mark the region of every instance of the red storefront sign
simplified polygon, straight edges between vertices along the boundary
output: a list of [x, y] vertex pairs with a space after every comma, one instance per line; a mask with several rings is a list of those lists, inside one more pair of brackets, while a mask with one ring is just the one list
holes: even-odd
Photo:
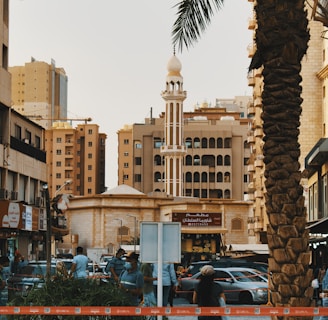
[[222, 213], [220, 212], [173, 212], [172, 215], [172, 222], [180, 222], [182, 226], [198, 227], [205, 226], [203, 227], [210, 226], [222, 226]]

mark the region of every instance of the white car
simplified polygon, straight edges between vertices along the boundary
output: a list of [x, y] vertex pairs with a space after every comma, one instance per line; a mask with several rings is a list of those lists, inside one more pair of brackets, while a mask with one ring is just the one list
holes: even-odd
[[[215, 282], [220, 284], [226, 297], [226, 301], [229, 303], [254, 304], [267, 303], [268, 299], [268, 281], [266, 277], [258, 273], [258, 271], [253, 269], [238, 267], [228, 267], [226, 268], [214, 268], [215, 272]], [[180, 287], [177, 293], [180, 295], [185, 295], [187, 299], [191, 302], [194, 289], [199, 281], [201, 275], [200, 271], [191, 277], [180, 278]]]

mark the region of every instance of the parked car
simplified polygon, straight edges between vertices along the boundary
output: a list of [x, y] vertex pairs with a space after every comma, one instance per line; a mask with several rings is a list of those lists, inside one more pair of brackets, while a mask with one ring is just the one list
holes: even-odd
[[[239, 303], [243, 304], [266, 303], [268, 299], [268, 281], [260, 275], [259, 276], [258, 271], [240, 267], [228, 267], [226, 268], [215, 268], [215, 282], [219, 283], [222, 287], [228, 303]], [[186, 297], [190, 303], [192, 300], [193, 292], [199, 280], [201, 273], [199, 272], [192, 276], [179, 279], [179, 290], [178, 294]]]
[[266, 263], [260, 262], [256, 262], [248, 261], [243, 259], [221, 258], [221, 259], [213, 261], [199, 261], [191, 263], [188, 267], [184, 274], [180, 276], [186, 277], [184, 276], [189, 277], [199, 272], [201, 267], [205, 265], [211, 265], [215, 268], [236, 267], [240, 267], [251, 268], [256, 269], [263, 273], [268, 273], [268, 266]]
[[[8, 291], [8, 299], [9, 301], [18, 296], [27, 296], [30, 290], [35, 287], [39, 288], [43, 286], [45, 282], [46, 275], [47, 269], [47, 261], [31, 261], [26, 265], [21, 268], [18, 273], [13, 274], [7, 279]], [[51, 276], [55, 275], [56, 271], [56, 266], [59, 261], [63, 261], [67, 270], [70, 270], [72, 262], [72, 259], [60, 259], [56, 260], [52, 260], [50, 267], [50, 274]]]

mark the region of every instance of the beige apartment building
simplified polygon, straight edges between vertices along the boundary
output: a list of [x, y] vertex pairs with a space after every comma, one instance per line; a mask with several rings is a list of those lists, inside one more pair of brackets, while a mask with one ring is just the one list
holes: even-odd
[[60, 192], [75, 195], [92, 195], [99, 194], [105, 191], [105, 150], [106, 134], [99, 132], [99, 125], [90, 123], [78, 124], [75, 129], [67, 122], [54, 122], [52, 128], [45, 131], [45, 148], [47, 152], [48, 182], [50, 195], [53, 197]]
[[[302, 182], [304, 187], [304, 194], [309, 216], [309, 222], [315, 220], [313, 214], [311, 214], [311, 194], [307, 178], [308, 173], [304, 170], [306, 167], [306, 157], [313, 147], [322, 136], [325, 130], [323, 119], [324, 109], [322, 103], [324, 95], [324, 87], [322, 84], [324, 77], [323, 59], [326, 60], [325, 56], [324, 43], [327, 41], [322, 38], [323, 27], [321, 23], [309, 20], [310, 37], [309, 47], [302, 63], [302, 95], [303, 101], [299, 140], [301, 153], [299, 161], [304, 178]], [[249, 86], [253, 87], [253, 104], [249, 105], [248, 112], [251, 122], [248, 140], [251, 150], [250, 160], [248, 168], [250, 176], [249, 191], [250, 199], [254, 199], [253, 216], [249, 218], [249, 231], [250, 237], [253, 237], [255, 242], [259, 242], [263, 241], [266, 231], [266, 227], [268, 222], [265, 208], [264, 193], [265, 195], [264, 177], [263, 150], [263, 134], [261, 114], [262, 112], [262, 103], [261, 96], [263, 89], [262, 67], [250, 72], [248, 76], [248, 80]], [[253, 11], [253, 15], [249, 20], [249, 30], [255, 34], [256, 26], [256, 20], [255, 11]], [[249, 58], [252, 58], [256, 50], [255, 40], [248, 48], [248, 52]], [[309, 17], [310, 19], [311, 10], [309, 10]], [[251, 1], [255, 5], [257, 1]]]
[[17, 111], [41, 125], [46, 129], [51, 129], [52, 123], [57, 120], [65, 120], [67, 117], [67, 86], [68, 78], [63, 68], [57, 68], [53, 59], [49, 65], [47, 62], [38, 61], [33, 58], [23, 66], [15, 66], [9, 67], [9, 71], [12, 75], [11, 86], [12, 84], [12, 107]]
[[35, 258], [44, 241], [46, 216], [43, 210], [39, 207], [42, 196], [43, 186], [47, 180], [46, 155], [44, 148], [44, 130], [41, 126], [26, 118], [11, 108], [11, 75], [8, 69], [9, 0], [0, 0], [0, 43], [1, 47], [0, 60], [0, 256], [7, 256], [9, 252], [13, 256], [15, 246], [19, 247], [21, 252], [28, 258]]

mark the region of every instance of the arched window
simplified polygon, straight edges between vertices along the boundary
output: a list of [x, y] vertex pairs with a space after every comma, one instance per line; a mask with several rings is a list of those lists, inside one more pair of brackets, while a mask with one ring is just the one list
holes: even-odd
[[194, 137], [194, 148], [200, 148], [200, 140], [197, 136], [195, 139]]
[[227, 154], [224, 158], [224, 165], [226, 166], [230, 166], [230, 156], [228, 155]]
[[215, 140], [212, 136], [209, 140], [209, 148], [215, 148]]
[[207, 138], [202, 138], [202, 148], [207, 148]]
[[231, 148], [231, 138], [225, 138], [224, 141], [224, 148]]
[[194, 158], [194, 164], [195, 166], [199, 166], [200, 164], [200, 157], [197, 155], [195, 155]]
[[221, 199], [223, 198], [223, 193], [221, 189], [219, 189], [218, 192], [218, 198]]
[[228, 189], [227, 188], [224, 192], [224, 198], [226, 199], [230, 199], [231, 198], [230, 195], [230, 190]]
[[243, 224], [242, 219], [238, 218], [235, 218], [231, 220], [231, 230], [241, 230], [239, 231], [243, 230]]
[[187, 172], [186, 175], [186, 179], [185, 177], [186, 181], [187, 182], [192, 182], [192, 173], [191, 172]]
[[161, 182], [161, 173], [159, 172], [155, 172], [154, 175], [154, 182]]
[[194, 173], [194, 177], [193, 181], [196, 182], [200, 182], [200, 174], [197, 172]]
[[223, 139], [221, 138], [217, 138], [217, 148], [223, 148]]
[[192, 156], [188, 155], [187, 155], [185, 159], [187, 160], [185, 160], [186, 162], [186, 166], [191, 166], [192, 164]]
[[223, 176], [222, 172], [218, 172], [217, 175], [217, 182], [223, 182]]
[[192, 148], [192, 141], [191, 137], [187, 137], [185, 141], [185, 145], [187, 149]]
[[206, 172], [202, 172], [202, 182], [207, 182], [207, 177], [208, 177]]
[[154, 158], [154, 164], [157, 166], [161, 165], [161, 161], [162, 157], [159, 155], [155, 155]]
[[222, 166], [223, 164], [223, 158], [220, 154], [218, 157], [217, 155], [217, 164], [218, 166]]
[[230, 173], [229, 172], [225, 172], [224, 177], [224, 182], [230, 182]]

